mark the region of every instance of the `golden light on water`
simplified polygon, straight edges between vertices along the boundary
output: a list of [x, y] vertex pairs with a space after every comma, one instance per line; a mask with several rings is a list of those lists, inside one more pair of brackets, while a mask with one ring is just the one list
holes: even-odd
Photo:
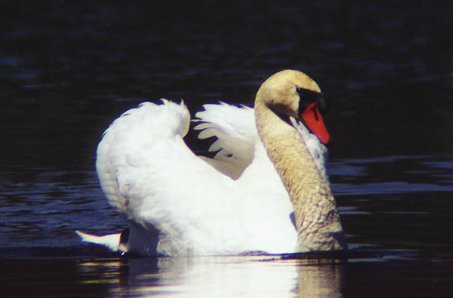
[[156, 296], [164, 297], [168, 296], [175, 297], [315, 297], [335, 297], [341, 295], [342, 265], [331, 260], [322, 261], [304, 260], [283, 260], [269, 256], [237, 256], [234, 257], [163, 258], [157, 259], [129, 259], [118, 262], [100, 262], [98, 268], [95, 262], [81, 263], [79, 268], [87, 273], [96, 268], [96, 274], [93, 274], [94, 280], [87, 279], [83, 283], [108, 283], [112, 295], [141, 297]]

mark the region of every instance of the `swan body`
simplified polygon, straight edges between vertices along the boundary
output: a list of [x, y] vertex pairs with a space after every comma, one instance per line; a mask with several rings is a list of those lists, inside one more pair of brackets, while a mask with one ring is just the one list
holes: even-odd
[[196, 114], [196, 129], [200, 131], [199, 138], [217, 138], [209, 150], [217, 153], [214, 158], [196, 156], [185, 144], [183, 138], [189, 130], [190, 116], [186, 105], [165, 100], [160, 104], [145, 102], [121, 115], [105, 132], [97, 150], [96, 167], [101, 186], [110, 204], [128, 217], [130, 231], [126, 246], [121, 244], [120, 234], [99, 237], [79, 232], [84, 241], [104, 245], [113, 250], [132, 252], [147, 256], [158, 255], [178, 256], [185, 255], [226, 255], [250, 252], [285, 253], [315, 250], [333, 250], [346, 248], [340, 221], [325, 170], [326, 147], [318, 140], [329, 138], [325, 134], [315, 135], [299, 121], [298, 109], [302, 99], [298, 87], [320, 94], [319, 86], [302, 72], [287, 70], [271, 76], [259, 89], [255, 103], [255, 109], [231, 106], [223, 103], [204, 105], [204, 110]]

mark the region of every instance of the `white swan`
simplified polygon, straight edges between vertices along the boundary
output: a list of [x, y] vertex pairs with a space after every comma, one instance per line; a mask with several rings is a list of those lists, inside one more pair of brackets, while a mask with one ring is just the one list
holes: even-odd
[[102, 188], [111, 205], [128, 216], [130, 232], [99, 237], [77, 231], [84, 241], [105, 245], [113, 250], [126, 251], [143, 255], [226, 255], [257, 251], [279, 253], [345, 249], [346, 245], [339, 217], [324, 168], [325, 145], [330, 140], [318, 107], [324, 105], [318, 85], [304, 73], [292, 70], [285, 70], [275, 74], [264, 82], [257, 93], [254, 110], [246, 107], [236, 107], [225, 104], [203, 106], [205, 110], [196, 114], [200, 138], [217, 137], [209, 151], [218, 151], [214, 159], [196, 156], [184, 143], [183, 138], [189, 129], [190, 115], [185, 105], [162, 100], [162, 104], [145, 103], [124, 113], [106, 131], [98, 147], [96, 168]]

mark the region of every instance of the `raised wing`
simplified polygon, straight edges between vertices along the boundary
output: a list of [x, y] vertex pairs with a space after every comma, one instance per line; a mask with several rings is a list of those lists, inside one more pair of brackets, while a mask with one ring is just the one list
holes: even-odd
[[239, 178], [245, 169], [253, 161], [255, 146], [259, 141], [255, 123], [254, 110], [245, 106], [237, 107], [220, 102], [220, 104], [209, 104], [203, 105], [205, 111], [197, 112], [195, 121], [202, 122], [193, 128], [200, 131], [198, 138], [203, 139], [213, 137], [217, 138], [209, 148], [209, 152], [216, 152], [214, 159], [204, 159], [221, 172], [235, 179]]
[[191, 116], [182, 101], [180, 105], [162, 99], [163, 105], [158, 105], [147, 102], [141, 104], [136, 108], [130, 109], [117, 118], [104, 133], [103, 137], [97, 148], [96, 170], [103, 190], [111, 205], [127, 215], [130, 202], [128, 189], [132, 188], [136, 184], [126, 177], [132, 174], [134, 169], [140, 169], [153, 154], [153, 149], [178, 136], [183, 137], [188, 131]]
[[[240, 210], [243, 200], [243, 193], [232, 178], [222, 174], [194, 154], [182, 140], [190, 124], [189, 112], [185, 106], [164, 100], [163, 104], [143, 103], [137, 108], [127, 111], [107, 129], [98, 147], [96, 167], [102, 188], [110, 203], [135, 222], [144, 226], [151, 224], [160, 232], [160, 252], [175, 256], [177, 249], [189, 250], [198, 249], [200, 254], [215, 251], [222, 242], [237, 241], [237, 244], [228, 243], [227, 247], [241, 246], [239, 239], [245, 239], [239, 235], [245, 232], [241, 226], [243, 214]], [[237, 235], [239, 238], [229, 239], [231, 235]]]

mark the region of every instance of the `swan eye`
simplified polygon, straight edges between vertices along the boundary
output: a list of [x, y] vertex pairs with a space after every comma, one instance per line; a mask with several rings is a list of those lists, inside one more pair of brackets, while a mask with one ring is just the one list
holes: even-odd
[[299, 87], [296, 87], [296, 90], [299, 95], [300, 99], [299, 106], [299, 112], [301, 112], [305, 110], [311, 103], [316, 103], [319, 109], [322, 113], [327, 113], [328, 109], [328, 105], [327, 101], [322, 93], [303, 88]]

